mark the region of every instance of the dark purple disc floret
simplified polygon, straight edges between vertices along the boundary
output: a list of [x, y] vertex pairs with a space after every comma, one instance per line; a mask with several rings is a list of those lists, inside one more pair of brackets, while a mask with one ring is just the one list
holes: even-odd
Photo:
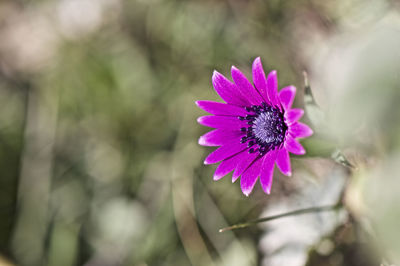
[[262, 105], [254, 105], [250, 107], [245, 107], [245, 110], [251, 114], [237, 117], [240, 120], [247, 120], [249, 126], [241, 128], [241, 131], [247, 134], [239, 140], [242, 143], [248, 143], [249, 153], [259, 152], [260, 155], [263, 155], [270, 151], [280, 147], [284, 141], [286, 132], [288, 128], [284, 121], [284, 116], [280, 109], [275, 107], [270, 106], [263, 101]]

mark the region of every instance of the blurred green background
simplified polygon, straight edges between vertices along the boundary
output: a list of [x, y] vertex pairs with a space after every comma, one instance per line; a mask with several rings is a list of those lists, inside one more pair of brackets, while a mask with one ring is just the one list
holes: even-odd
[[[229, 176], [215, 183], [211, 178], [216, 166], [205, 166], [201, 163], [211, 149], [199, 146], [196, 139], [209, 130], [196, 124], [196, 118], [205, 113], [195, 107], [194, 101], [200, 99], [219, 100], [211, 86], [211, 76], [214, 69], [229, 77], [231, 64], [238, 67], [249, 76], [251, 64], [255, 57], [261, 56], [266, 71], [278, 70], [280, 86], [292, 84], [299, 88], [295, 106], [303, 107], [303, 70], [308, 71], [315, 95], [324, 110], [339, 122], [332, 127], [338, 129], [350, 112], [358, 122], [359, 114], [342, 107], [337, 113], [338, 102], [369, 110], [384, 110], [383, 118], [394, 109], [383, 109], [389, 99], [398, 99], [399, 67], [398, 57], [392, 57], [392, 50], [398, 56], [398, 30], [379, 37], [363, 38], [378, 23], [398, 27], [400, 2], [393, 0], [380, 1], [254, 0], [136, 0], [1, 0], [0, 5], [0, 265], [261, 265], [267, 255], [259, 247], [264, 228], [256, 227], [220, 234], [217, 229], [231, 224], [257, 218], [267, 206], [296, 194], [299, 189], [295, 180], [305, 179], [314, 184], [325, 177], [310, 177], [310, 173], [317, 175], [322, 164], [314, 158], [291, 158], [294, 171], [300, 173], [291, 178], [285, 178], [276, 171], [271, 195], [265, 195], [257, 185], [249, 199], [243, 195], [238, 184], [232, 184]], [[362, 51], [371, 38], [379, 42], [364, 54], [371, 55], [377, 51], [390, 53], [385, 58], [394, 60], [386, 67], [386, 60], [358, 63], [362, 66], [377, 65], [383, 75], [391, 68], [390, 76], [393, 80], [379, 106], [357, 97], [365, 92], [352, 91], [353, 98], [341, 94], [330, 97], [336, 86], [359, 88], [337, 80], [344, 80], [359, 68], [345, 60], [349, 58], [364, 58]], [[325, 252], [306, 250], [308, 265], [376, 265], [374, 259], [369, 260], [355, 231], [356, 223], [351, 219], [329, 237], [332, 248]], [[398, 131], [389, 130], [391, 138], [382, 138], [383, 132], [362, 134], [339, 132], [341, 145], [352, 141], [352, 137], [360, 142], [348, 154], [379, 155], [399, 144]], [[307, 145], [309, 154], [318, 155], [321, 148], [318, 142]], [[393, 45], [380, 49], [389, 35]], [[381, 116], [374, 116], [375, 121], [382, 121]], [[347, 237], [337, 238], [337, 232]], [[389, 120], [388, 125], [399, 125]]]

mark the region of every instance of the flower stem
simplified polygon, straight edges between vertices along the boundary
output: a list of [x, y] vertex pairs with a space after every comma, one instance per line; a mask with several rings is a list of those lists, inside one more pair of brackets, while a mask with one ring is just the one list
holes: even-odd
[[270, 216], [243, 223], [238, 224], [223, 228], [218, 231], [221, 233], [225, 231], [233, 230], [248, 227], [254, 225], [258, 223], [265, 222], [285, 217], [303, 214], [310, 213], [327, 211], [331, 211], [336, 210], [343, 206], [341, 202], [338, 203], [334, 205], [320, 206], [301, 209], [289, 212], [277, 215]]

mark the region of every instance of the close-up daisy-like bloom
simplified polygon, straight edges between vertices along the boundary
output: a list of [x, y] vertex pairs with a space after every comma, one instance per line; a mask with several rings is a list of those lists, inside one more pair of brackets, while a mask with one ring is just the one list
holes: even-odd
[[234, 83], [215, 70], [212, 77], [213, 88], [226, 103], [222, 103], [210, 101], [197, 101], [196, 103], [201, 109], [213, 115], [199, 117], [198, 122], [202, 125], [215, 129], [200, 137], [199, 144], [205, 146], [221, 146], [205, 158], [204, 164], [212, 164], [220, 162], [214, 174], [214, 180], [219, 180], [233, 170], [232, 183], [240, 177], [240, 184], [242, 192], [247, 196], [251, 193], [259, 176], [261, 185], [265, 193], [270, 194], [275, 163], [281, 172], [285, 175], [290, 176], [292, 172], [290, 163], [289, 152], [298, 155], [305, 154], [305, 150], [297, 139], [311, 136], [313, 132], [308, 126], [298, 121], [305, 112], [301, 109], [292, 108], [296, 92], [296, 87], [292, 86], [283, 87], [278, 93], [277, 71], [272, 71], [266, 76], [264, 72], [260, 57], [254, 60], [252, 68], [253, 85], [240, 70], [232, 66], [231, 73]]

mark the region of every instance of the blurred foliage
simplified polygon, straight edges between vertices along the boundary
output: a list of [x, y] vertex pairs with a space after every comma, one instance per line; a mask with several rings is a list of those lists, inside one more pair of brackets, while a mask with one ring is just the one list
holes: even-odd
[[[258, 250], [261, 228], [252, 228], [232, 233], [218, 234], [218, 229], [233, 223], [257, 218], [265, 207], [296, 193], [296, 182], [281, 176], [276, 171], [272, 196], [267, 196], [257, 187], [249, 199], [243, 196], [237, 183], [232, 185], [229, 176], [218, 182], [212, 182], [213, 166], [204, 167], [202, 161], [209, 149], [197, 146], [197, 138], [208, 130], [196, 124], [196, 118], [203, 113], [193, 104], [196, 99], [219, 100], [211, 85], [211, 73], [215, 69], [228, 76], [230, 66], [234, 64], [249, 74], [252, 60], [260, 55], [266, 70], [278, 69], [280, 86], [292, 84], [299, 88], [295, 106], [303, 107], [302, 70], [308, 70], [318, 99], [325, 108], [324, 94], [332, 89], [321, 77], [321, 52], [336, 35], [365, 29], [392, 11], [397, 17], [398, 1], [349, 1], [325, 2], [309, 0], [286, 1], [274, 0], [269, 1], [211, 0], [202, 1], [154, 0], [62, 0], [56, 1], [2, 0], [0, 6], [0, 264], [7, 260], [16, 265], [259, 265], [263, 256]], [[333, 145], [322, 138], [316, 138], [305, 144], [309, 155], [329, 157]], [[362, 250], [357, 239], [353, 239], [346, 249], [339, 241], [332, 252], [346, 257], [337, 264], [347, 262]], [[393, 137], [383, 147], [398, 143], [399, 123], [390, 123], [389, 110], [382, 116], [373, 116], [373, 122], [382, 121], [382, 128], [391, 125], [396, 128], [389, 132]], [[295, 176], [299, 180], [319, 173], [308, 162], [293, 158], [293, 166], [309, 173]], [[398, 67], [379, 65], [384, 73], [395, 76], [394, 83], [386, 84], [391, 88], [398, 85]], [[370, 108], [373, 103], [348, 97], [361, 110]], [[309, 265], [324, 265], [313, 254]], [[392, 96], [389, 88], [381, 106]], [[381, 131], [374, 139], [383, 140]], [[391, 104], [396, 105], [398, 98], [392, 98]], [[319, 182], [322, 176], [308, 182]], [[370, 147], [363, 142], [360, 148]], [[373, 95], [375, 86], [367, 94]], [[352, 91], [357, 96], [364, 92]], [[363, 66], [375, 63], [361, 62]]]

